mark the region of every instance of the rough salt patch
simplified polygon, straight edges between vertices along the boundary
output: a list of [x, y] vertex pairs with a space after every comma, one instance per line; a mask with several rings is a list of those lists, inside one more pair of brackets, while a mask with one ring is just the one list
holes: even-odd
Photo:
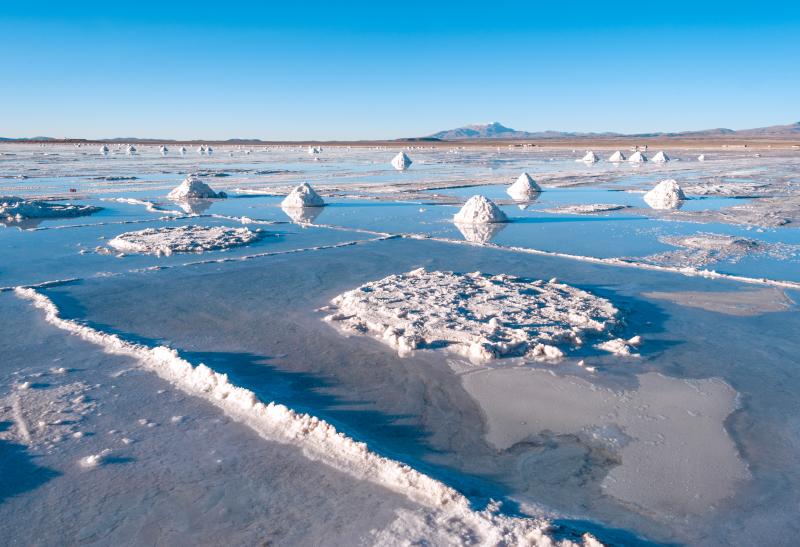
[[124, 253], [140, 253], [170, 256], [174, 253], [198, 253], [206, 251], [226, 249], [251, 243], [261, 237], [259, 232], [244, 228], [189, 226], [153, 228], [124, 233], [107, 242], [109, 246]]
[[217, 193], [209, 186], [197, 177], [190, 175], [178, 186], [168, 193], [168, 197], [173, 200], [204, 199], [225, 198], [228, 196], [223, 192]]
[[579, 160], [578, 161], [589, 163], [594, 163], [599, 161], [599, 157], [592, 151], [587, 151], [585, 155]]
[[453, 221], [458, 224], [475, 224], [498, 223], [507, 222], [508, 220], [505, 214], [489, 199], [481, 195], [475, 195], [468, 200], [458, 213], [454, 216]]
[[628, 162], [635, 163], [643, 163], [648, 161], [647, 157], [641, 152], [637, 151], [629, 157]]
[[308, 183], [303, 183], [293, 189], [289, 195], [281, 202], [281, 207], [286, 208], [311, 207], [321, 207], [325, 205], [324, 201]]
[[780, 243], [770, 243], [731, 235], [708, 233], [699, 233], [689, 236], [666, 237], [660, 238], [661, 242], [678, 247], [678, 250], [661, 253], [645, 257], [642, 261], [646, 263], [682, 267], [699, 268], [715, 262], [724, 261], [731, 263], [735, 263], [746, 257], [755, 255], [766, 256], [778, 260], [785, 260], [797, 256], [800, 251], [800, 246]]
[[536, 197], [541, 192], [541, 188], [539, 186], [527, 172], [523, 172], [511, 186], [507, 190], [507, 194], [516, 200], [525, 201]]
[[[417, 349], [442, 348], [461, 354], [476, 362], [505, 357], [524, 357], [539, 360], [562, 358], [569, 349], [582, 346], [588, 337], [600, 343], [616, 339], [611, 333], [619, 323], [619, 311], [607, 300], [582, 290], [554, 281], [529, 280], [508, 275], [489, 275], [478, 272], [466, 274], [419, 269], [403, 274], [393, 275], [361, 286], [338, 296], [323, 311], [331, 312], [324, 319], [354, 333], [371, 333], [403, 355]], [[599, 349], [619, 354], [625, 353], [616, 345]]]
[[654, 163], [666, 163], [670, 161], [670, 159], [663, 151], [660, 151], [650, 160]]
[[100, 207], [84, 205], [65, 204], [47, 201], [33, 200], [12, 196], [0, 196], [0, 221], [14, 222], [29, 219], [56, 218], [67, 218], [88, 215], [101, 211]]
[[674, 209], [680, 207], [686, 198], [681, 188], [675, 180], [671, 179], [667, 179], [660, 182], [651, 190], [644, 195], [644, 200], [651, 208], [660, 210], [667, 209]]
[[413, 162], [404, 152], [400, 152], [392, 159], [391, 163], [393, 167], [397, 170], [405, 170], [410, 167]]
[[622, 162], [626, 161], [626, 157], [624, 155], [621, 151], [615, 151], [608, 159], [609, 162], [616, 163]]
[[593, 214], [618, 210], [628, 208], [628, 205], [612, 204], [577, 204], [544, 210], [547, 212], [561, 214]]

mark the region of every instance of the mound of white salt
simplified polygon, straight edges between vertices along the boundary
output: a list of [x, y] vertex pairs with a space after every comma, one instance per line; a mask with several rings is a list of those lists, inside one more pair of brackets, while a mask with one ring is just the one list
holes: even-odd
[[214, 227], [192, 226], [153, 228], [124, 233], [108, 241], [108, 246], [125, 253], [140, 253], [170, 256], [174, 253], [185, 253], [192, 252], [197, 253], [213, 250], [220, 250], [247, 244], [257, 240], [260, 236], [259, 232], [252, 231], [247, 228]]
[[624, 155], [621, 151], [617, 150], [608, 158], [609, 163], [610, 162], [617, 163], [626, 161], [626, 157]]
[[628, 162], [635, 163], [643, 163], [648, 161], [647, 157], [641, 152], [637, 151], [629, 157]]
[[129, 145], [126, 151], [128, 155], [135, 155], [137, 151], [137, 150], [133, 145]]
[[108, 146], [104, 144], [100, 147], [99, 151], [103, 156], [108, 155], [109, 151], [109, 150]]
[[9, 222], [21, 221], [27, 219], [60, 218], [64, 218], [88, 215], [100, 211], [100, 207], [85, 205], [80, 205], [57, 203], [48, 201], [32, 200], [14, 196], [0, 196], [0, 219]]
[[667, 179], [660, 182], [651, 190], [644, 195], [645, 202], [653, 209], [672, 209], [680, 207], [685, 199], [683, 191], [676, 181], [672, 179]]
[[576, 161], [579, 161], [589, 163], [594, 163], [599, 161], [599, 157], [592, 151], [587, 151], [585, 155], [579, 160]]
[[189, 175], [181, 184], [168, 193], [168, 197], [173, 200], [204, 199], [224, 198], [228, 196], [223, 192], [217, 193], [209, 186], [193, 175]]
[[393, 167], [397, 170], [404, 170], [411, 166], [413, 162], [404, 152], [400, 152], [392, 159], [391, 163]]
[[468, 200], [458, 213], [454, 216], [453, 221], [458, 224], [473, 224], [496, 223], [507, 222], [508, 220], [505, 214], [489, 199], [481, 195], [475, 195]]
[[665, 163], [670, 161], [670, 159], [663, 151], [659, 151], [651, 160], [652, 162], [657, 163]]
[[628, 208], [628, 205], [612, 204], [577, 204], [544, 210], [547, 212], [561, 214], [593, 214], [618, 210]]
[[163, 145], [159, 148], [159, 150], [163, 157], [167, 155], [169, 151], [167, 147]]
[[525, 201], [535, 197], [541, 192], [541, 188], [538, 185], [527, 172], [523, 172], [511, 186], [507, 190], [507, 194], [516, 200]]
[[186, 147], [182, 146], [179, 148], [179, 152], [182, 156], [185, 155], [187, 151]]
[[313, 207], [321, 207], [325, 205], [324, 201], [308, 183], [303, 183], [293, 189], [291, 192], [281, 203], [281, 208]]
[[583, 345], [585, 336], [602, 341], [613, 339], [611, 332], [617, 324], [619, 312], [609, 301], [587, 292], [555, 281], [528, 280], [507, 275], [489, 275], [478, 272], [466, 274], [419, 269], [404, 274], [394, 275], [367, 284], [337, 296], [324, 311], [331, 312], [324, 319], [354, 333], [371, 333], [397, 350], [402, 355], [416, 349], [443, 347], [478, 362], [501, 357], [522, 356], [535, 359], [559, 359], [571, 348]]
[[698, 161], [702, 162], [706, 159], [704, 154], [700, 154], [697, 158]]

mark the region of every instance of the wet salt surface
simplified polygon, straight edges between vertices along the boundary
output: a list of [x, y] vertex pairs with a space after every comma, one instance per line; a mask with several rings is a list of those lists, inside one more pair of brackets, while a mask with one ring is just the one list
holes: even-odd
[[[143, 148], [139, 157], [112, 156], [108, 161], [67, 151], [61, 156], [0, 156], [0, 185], [0, 194], [62, 196], [76, 186], [75, 202], [105, 208], [91, 217], [41, 221], [37, 230], [0, 229], [0, 287], [76, 277], [85, 281], [43, 290], [66, 315], [147, 344], [169, 343], [194, 363], [203, 362], [259, 395], [330, 421], [347, 434], [466, 493], [480, 509], [491, 498], [506, 500], [506, 510], [550, 514], [573, 529], [595, 531], [600, 538], [630, 544], [634, 533], [648, 540], [696, 544], [779, 543], [799, 532], [790, 510], [798, 505], [800, 424], [792, 409], [797, 386], [797, 294], [742, 284], [420, 240], [395, 239], [367, 243], [385, 233], [409, 233], [594, 256], [640, 258], [676, 250], [663, 239], [712, 232], [777, 244], [800, 245], [796, 228], [758, 229], [657, 214], [642, 207], [642, 192], [663, 178], [688, 179], [686, 186], [721, 177], [727, 168], [733, 179], [783, 177], [792, 159], [764, 157], [762, 167], [735, 153], [728, 168], [718, 152], [702, 167], [674, 161], [665, 168], [575, 164], [570, 154], [499, 152], [407, 152], [414, 162], [408, 171], [397, 174], [388, 162], [396, 151], [326, 151], [313, 163], [304, 150], [259, 152], [247, 157], [163, 158]], [[621, 336], [643, 335], [640, 359], [597, 355], [545, 364], [523, 362], [482, 365], [432, 349], [405, 358], [368, 336], [344, 337], [315, 311], [337, 295], [368, 282], [420, 267], [559, 280], [607, 299], [626, 317]], [[16, 394], [6, 406], [13, 422], [15, 399], [34, 410], [41, 383], [98, 389], [98, 401], [114, 395], [94, 369], [65, 379], [50, 368], [80, 368], [81, 358], [108, 359], [62, 335], [37, 347], [43, 324], [24, 304], [29, 318], [3, 339], [2, 354], [33, 357], [4, 362], [3, 396]], [[187, 439], [153, 434], [147, 451], [125, 452], [141, 440], [128, 431], [112, 448], [94, 425], [63, 433], [76, 446], [54, 443], [50, 460], [37, 462], [64, 474], [64, 483], [42, 471], [42, 483], [27, 484], [21, 504], [36, 505], [40, 495], [54, 496], [53, 511], [68, 511], [63, 494], [81, 479], [65, 469], [90, 456], [99, 456], [90, 473], [117, 473], [132, 462], [106, 465], [115, 458], [143, 461], [143, 467], [123, 480], [135, 484], [139, 472], [157, 472], [159, 462], [145, 465], [147, 452], [159, 446], [167, 462]], [[201, 224], [265, 230], [270, 235], [242, 248], [170, 257], [103, 254], [94, 251], [116, 235], [133, 230]], [[305, 180], [311, 181], [329, 204], [313, 218], [294, 219], [279, 207], [282, 197], [239, 196], [234, 188], [283, 189]], [[496, 200], [512, 221], [498, 230], [462, 232], [450, 220], [465, 197], [479, 193]], [[192, 217], [165, 196], [188, 173], [202, 169], [231, 176], [206, 178], [212, 188], [230, 193], [230, 199], [208, 203]], [[797, 258], [750, 255], [709, 265], [718, 271], [799, 281]], [[524, 211], [503, 192], [523, 169], [546, 188]], [[477, 187], [454, 190], [412, 191], [379, 200], [349, 198], [346, 194], [382, 196], [388, 184], [452, 184], [461, 178]], [[589, 216], [546, 213], [552, 205], [623, 203], [632, 208]], [[172, 401], [138, 428], [159, 433], [172, 416], [202, 415], [201, 408], [175, 410], [184, 403]], [[249, 467], [263, 440], [232, 437], [226, 443], [253, 449], [225, 453]], [[676, 441], [690, 451], [697, 443], [698, 422], [703, 424], [702, 458], [664, 459]], [[287, 453], [273, 458], [252, 476], [266, 476], [282, 457], [297, 462], [299, 475], [319, 467]], [[250, 513], [226, 496], [218, 508], [247, 522], [268, 518]], [[192, 434], [209, 450], [224, 450], [217, 441], [221, 428]], [[126, 385], [155, 399], [156, 381], [147, 377]], [[3, 315], [23, 313], [13, 294], [1, 293]], [[342, 544], [369, 524], [354, 511]], [[683, 209], [713, 203], [742, 203], [738, 198], [689, 199]], [[385, 505], [375, 527], [384, 529], [402, 500]], [[223, 474], [207, 496], [235, 484], [238, 471]], [[249, 506], [293, 490], [288, 478]], [[130, 198], [155, 203], [163, 212], [102, 198]], [[141, 530], [166, 523], [164, 511], [147, 515]], [[667, 390], [682, 404], [659, 410], [659, 395]], [[669, 469], [676, 481], [651, 489], [662, 469]], [[548, 180], [589, 185], [548, 190]], [[39, 437], [38, 420], [28, 420], [32, 447]], [[24, 369], [41, 360], [45, 377]], [[133, 509], [121, 503], [110, 513], [120, 517]], [[240, 216], [279, 224], [241, 224]], [[319, 504], [324, 498], [304, 490], [303, 497]], [[93, 507], [87, 491], [77, 506]], [[72, 365], [51, 361], [71, 354]], [[359, 500], [385, 499], [373, 491]], [[190, 261], [234, 260], [182, 266]], [[70, 351], [50, 354], [67, 342]], [[20, 532], [4, 519], [9, 534]], [[108, 421], [119, 414], [107, 406]], [[31, 178], [12, 178], [20, 169]], [[137, 180], [95, 180], [131, 176]], [[553, 178], [558, 170], [575, 174]], [[104, 480], [88, 484], [103, 489]]]

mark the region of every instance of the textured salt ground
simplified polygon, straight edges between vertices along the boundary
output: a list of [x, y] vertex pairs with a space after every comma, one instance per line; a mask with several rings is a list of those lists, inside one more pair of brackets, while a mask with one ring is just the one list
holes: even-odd
[[123, 233], [108, 241], [109, 246], [119, 251], [127, 253], [140, 253], [170, 256], [174, 253], [200, 253], [206, 251], [227, 249], [244, 245], [256, 241], [262, 234], [257, 231], [252, 231], [247, 228], [231, 228], [218, 226], [208, 227], [191, 225], [176, 227], [152, 228], [136, 231]]
[[[7, 424], [0, 434], [0, 458], [4, 471], [0, 484], [0, 535], [16, 545], [33, 536], [42, 545], [102, 543], [109, 544], [310, 544], [353, 545], [360, 538], [369, 543], [373, 531], [391, 527], [400, 509], [413, 512], [418, 508], [403, 497], [308, 460], [300, 448], [268, 442], [201, 400], [181, 394], [166, 382], [137, 369], [132, 359], [108, 355], [95, 347], [43, 323], [36, 310], [8, 295], [1, 295], [0, 302], [4, 315], [13, 314], [17, 321], [1, 323], [2, 340], [15, 340], [14, 352], [1, 348], [6, 357], [0, 365], [2, 420]], [[62, 401], [66, 392], [85, 397], [90, 411], [71, 403], [72, 413], [56, 412], [47, 405], [33, 405], [31, 401]], [[14, 418], [13, 402], [18, 396], [11, 384], [30, 381], [28, 392]], [[80, 464], [84, 458], [111, 449], [102, 462], [92, 469]], [[32, 441], [27, 441], [19, 429], [19, 418], [27, 422]], [[54, 422], [60, 418], [64, 423], [39, 426], [40, 421]], [[52, 368], [66, 368], [65, 372], [53, 373]], [[73, 384], [83, 386], [74, 394]]]
[[477, 273], [463, 274], [420, 269], [368, 283], [338, 296], [323, 310], [330, 313], [325, 319], [352, 333], [371, 333], [404, 355], [416, 349], [443, 347], [478, 362], [509, 356], [524, 356], [531, 359], [561, 359], [570, 348], [589, 342], [613, 353], [630, 354], [630, 346], [620, 339], [616, 345], [608, 345], [621, 319], [618, 310], [607, 300], [555, 281], [529, 280], [501, 274], [494, 275]]
[[583, 204], [581, 205], [567, 205], [560, 207], [545, 209], [546, 212], [561, 214], [593, 214], [620, 210], [628, 207], [629, 206], [616, 204]]
[[778, 260], [785, 260], [795, 257], [800, 251], [800, 246], [766, 242], [748, 238], [721, 234], [699, 232], [693, 235], [683, 236], [668, 236], [660, 238], [660, 241], [678, 248], [677, 250], [660, 253], [636, 260], [649, 264], [660, 264], [681, 267], [700, 268], [718, 262], [735, 263], [749, 256], [763, 256]]
[[783, 290], [772, 288], [752, 290], [726, 291], [703, 292], [699, 291], [686, 291], [670, 292], [656, 291], [643, 293], [644, 297], [670, 301], [683, 306], [699, 308], [705, 310], [733, 316], [753, 316], [773, 312], [782, 312], [793, 308], [795, 303]]
[[[554, 545], [533, 520], [519, 528], [520, 521], [487, 513], [462, 513], [458, 507], [444, 506], [439, 510], [414, 503], [367, 482], [357, 481], [315, 461], [315, 447], [306, 444], [298, 431], [298, 448], [253, 438], [240, 424], [193, 397], [184, 397], [171, 385], [144, 374], [138, 362], [103, 355], [102, 371], [73, 368], [70, 358], [62, 359], [60, 374], [77, 376], [89, 371], [94, 379], [107, 379], [111, 385], [96, 383], [90, 393], [101, 412], [84, 411], [80, 423], [86, 434], [73, 437], [49, 451], [59, 465], [45, 476], [35, 492], [57, 487], [56, 493], [47, 498], [46, 522], [41, 524], [43, 536], [53, 533], [75, 537], [78, 542], [107, 541], [125, 543], [186, 541], [215, 542], [218, 537], [234, 543], [319, 543], [341, 545], [391, 541], [405, 544], [435, 537], [441, 545], [459, 545], [466, 536], [493, 543], [499, 540]], [[64, 465], [74, 444], [91, 453], [69, 466]], [[85, 366], [97, 351], [77, 345], [76, 355]], [[15, 371], [17, 375], [40, 377], [28, 360], [26, 369]], [[21, 504], [11, 507], [12, 514], [26, 509], [26, 496], [17, 496]], [[593, 539], [574, 536], [586, 547], [598, 545]], [[29, 442], [23, 428], [16, 426], [21, 442]], [[15, 407], [15, 415], [37, 410]], [[303, 527], [286, 526], [286, 522], [307, 522]], [[120, 440], [122, 447], [98, 448]], [[25, 388], [45, 390], [52, 386], [45, 384]], [[97, 517], [98, 503], [102, 504], [102, 518]], [[576, 545], [568, 541], [556, 543], [565, 547]], [[196, 455], [188, 463], [185, 453]], [[21, 533], [11, 526], [11, 533]]]

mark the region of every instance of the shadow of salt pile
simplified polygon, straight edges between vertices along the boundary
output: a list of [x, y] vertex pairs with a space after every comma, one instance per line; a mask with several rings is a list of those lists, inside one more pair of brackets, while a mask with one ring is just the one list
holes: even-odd
[[[34, 490], [50, 480], [61, 475], [61, 473], [48, 468], [38, 466], [33, 462], [33, 458], [29, 455], [25, 446], [0, 439], [0, 492], [0, 504], [7, 499], [28, 491]], [[0, 423], [0, 432], [5, 431], [11, 427], [11, 422], [5, 421]]]

